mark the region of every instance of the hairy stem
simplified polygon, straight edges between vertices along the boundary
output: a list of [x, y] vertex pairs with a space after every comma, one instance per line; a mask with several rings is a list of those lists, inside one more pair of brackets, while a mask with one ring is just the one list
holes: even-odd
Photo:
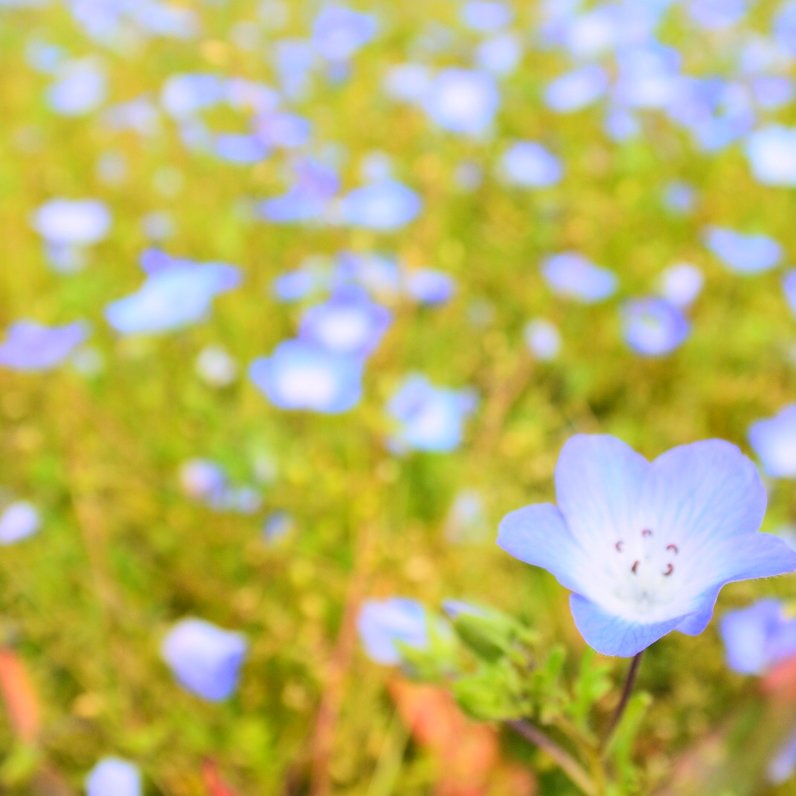
[[508, 726], [525, 739], [536, 746], [554, 760], [571, 781], [580, 788], [582, 792], [588, 796], [597, 796], [597, 792], [588, 774], [577, 760], [536, 726], [524, 719], [507, 721]]
[[620, 700], [612, 716], [601, 744], [602, 749], [606, 749], [613, 734], [620, 723], [626, 709], [634, 687], [637, 678], [641, 660], [643, 654], [643, 650], [633, 657], [632, 661], [627, 673]]

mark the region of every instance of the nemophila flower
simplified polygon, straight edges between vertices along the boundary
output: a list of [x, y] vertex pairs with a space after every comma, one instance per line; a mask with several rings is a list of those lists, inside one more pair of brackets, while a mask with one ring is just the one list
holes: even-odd
[[142, 789], [141, 775], [137, 766], [123, 759], [116, 757], [106, 757], [99, 761], [88, 774], [85, 782], [86, 796], [140, 796]]
[[225, 96], [226, 87], [224, 78], [214, 74], [204, 73], [186, 73], [170, 75], [166, 80], [161, 90], [160, 97], [161, 104], [170, 115], [176, 118], [186, 118], [222, 102]]
[[773, 599], [763, 599], [746, 608], [726, 613], [721, 619], [719, 629], [725, 648], [727, 664], [733, 671], [743, 674], [763, 674], [776, 664], [796, 655], [796, 619], [788, 616], [782, 603]]
[[218, 263], [193, 264], [189, 263], [172, 265], [152, 272], [138, 291], [108, 305], [105, 312], [107, 320], [116, 331], [125, 334], [153, 334], [171, 331], [195, 324], [205, 319], [209, 315], [214, 297], [239, 286], [241, 275], [239, 269], [234, 266]]
[[585, 303], [595, 303], [610, 297], [615, 291], [617, 284], [617, 278], [611, 271], [596, 265], [577, 252], [565, 252], [560, 254], [548, 256], [541, 265], [543, 276], [556, 294]]
[[659, 44], [646, 43], [641, 46], [628, 47], [617, 54], [618, 76], [613, 93], [614, 101], [623, 106], [632, 108], [663, 109], [675, 98], [679, 85], [682, 54], [674, 48]]
[[689, 263], [676, 263], [663, 271], [659, 279], [659, 288], [661, 295], [674, 305], [685, 308], [692, 304], [701, 292], [704, 280], [701, 270], [696, 266]]
[[651, 462], [614, 437], [603, 435], [577, 435], [564, 444], [555, 473], [558, 507], [548, 503], [528, 506], [508, 514], [500, 524], [498, 544], [516, 558], [549, 571], [572, 593], [571, 606], [575, 623], [587, 643], [603, 655], [633, 656], [672, 630], [698, 636], [709, 623], [720, 588], [730, 582], [784, 574], [796, 570], [796, 552], [778, 537], [757, 532], [766, 509], [766, 492], [754, 464], [734, 446], [721, 440], [708, 440], [676, 447]]
[[539, 318], [531, 321], [525, 326], [523, 334], [526, 345], [537, 360], [548, 361], [555, 359], [558, 355], [561, 347], [561, 337], [557, 327], [547, 320]]
[[796, 770], [796, 731], [793, 731], [783, 744], [779, 747], [776, 753], [769, 763], [766, 769], [766, 776], [769, 782], [776, 785], [782, 784], [791, 778]]
[[297, 114], [277, 111], [261, 115], [254, 122], [254, 129], [259, 140], [268, 147], [278, 147], [286, 149], [298, 148], [306, 144], [310, 139], [312, 128], [311, 121]]
[[709, 226], [703, 231], [703, 239], [706, 246], [729, 268], [740, 273], [751, 274], [763, 272], [775, 268], [782, 258], [782, 248], [778, 242], [767, 236], [759, 234], [744, 234], [725, 227]]
[[560, 160], [541, 144], [531, 141], [521, 141], [513, 144], [504, 152], [501, 158], [499, 168], [502, 178], [510, 184], [525, 187], [546, 187], [554, 185], [560, 181], [563, 169]]
[[796, 478], [796, 404], [789, 404], [781, 409], [774, 417], [757, 421], [751, 424], [748, 434], [750, 444], [761, 461], [763, 468], [767, 475], [776, 478]]
[[613, 141], [623, 142], [638, 136], [641, 130], [641, 126], [637, 115], [626, 108], [618, 107], [611, 108], [605, 118], [603, 125], [606, 132]]
[[412, 450], [435, 452], [448, 452], [456, 449], [461, 444], [464, 420], [474, 411], [478, 400], [472, 390], [455, 390], [436, 387], [423, 376], [413, 375], [407, 378], [388, 403], [387, 410], [397, 427], [390, 439], [390, 448], [397, 452]]
[[769, 110], [774, 110], [785, 107], [791, 103], [796, 95], [796, 86], [791, 78], [778, 75], [763, 75], [752, 78], [750, 86], [755, 102], [762, 108]]
[[622, 309], [622, 318], [624, 337], [629, 346], [638, 353], [645, 356], [660, 356], [670, 353], [682, 344], [690, 330], [690, 324], [680, 308], [666, 299], [652, 297], [628, 301]]
[[105, 72], [98, 62], [92, 59], [65, 62], [55, 71], [55, 82], [48, 88], [46, 97], [49, 105], [56, 113], [66, 116], [81, 116], [94, 110], [104, 101], [107, 89]]
[[301, 320], [299, 337], [336, 353], [364, 357], [373, 352], [378, 345], [391, 322], [392, 316], [389, 310], [370, 299], [363, 289], [349, 288], [344, 290], [340, 290], [327, 301], [322, 304], [311, 307], [305, 312]]
[[202, 349], [196, 359], [196, 372], [205, 383], [214, 387], [224, 387], [230, 385], [237, 377], [238, 365], [232, 356], [222, 346], [214, 345]]
[[214, 702], [222, 701], [230, 697], [236, 689], [240, 668], [246, 656], [248, 644], [245, 637], [239, 633], [225, 630], [201, 619], [189, 618], [177, 622], [165, 637], [161, 647], [161, 654], [178, 681], [184, 688], [206, 700]]
[[366, 600], [361, 607], [357, 624], [360, 637], [366, 653], [374, 662], [386, 665], [396, 665], [402, 662], [403, 656], [399, 645], [421, 650], [429, 645], [429, 630], [432, 620], [424, 606], [416, 601], [405, 598], [395, 597], [382, 600]]
[[408, 62], [394, 65], [386, 72], [383, 81], [383, 88], [388, 96], [401, 101], [419, 104], [431, 85], [432, 77], [432, 70], [426, 65]]
[[785, 274], [783, 278], [783, 288], [787, 302], [792, 312], [796, 315], [796, 269], [790, 269]]
[[329, 285], [329, 274], [325, 270], [314, 267], [311, 263], [307, 263], [298, 269], [281, 275], [274, 280], [272, 284], [273, 295], [282, 302], [296, 302], [320, 292]]
[[33, 321], [22, 320], [12, 324], [9, 328], [5, 340], [0, 345], [0, 366], [19, 371], [45, 371], [56, 367], [75, 351], [88, 335], [88, 326], [80, 321], [56, 327], [48, 327]]
[[478, 44], [475, 55], [475, 63], [479, 68], [498, 76], [507, 76], [513, 74], [517, 69], [522, 59], [524, 50], [521, 37], [517, 34], [505, 32], [491, 37]]
[[295, 521], [292, 515], [284, 511], [278, 511], [269, 515], [263, 523], [262, 528], [262, 533], [264, 541], [269, 544], [275, 544], [290, 534], [294, 529], [295, 525]]
[[20, 500], [10, 503], [0, 515], [0, 545], [12, 544], [34, 535], [40, 529], [41, 521], [38, 510], [29, 502]]
[[514, 14], [510, 6], [497, 0], [468, 0], [460, 9], [460, 18], [465, 25], [473, 30], [483, 32], [493, 32], [505, 27], [512, 22]]
[[482, 495], [473, 489], [464, 489], [456, 495], [447, 514], [444, 525], [444, 536], [451, 543], [465, 543], [482, 541], [486, 539], [489, 527]]
[[721, 29], [730, 27], [741, 21], [747, 13], [748, 7], [748, 0], [691, 0], [686, 7], [692, 19], [700, 26], [707, 29]]
[[663, 203], [668, 210], [681, 214], [686, 214], [693, 210], [696, 198], [696, 193], [693, 187], [681, 181], [675, 181], [669, 183], [665, 188], [663, 195]]
[[780, 47], [790, 56], [796, 55], [796, 2], [793, 0], [788, 0], [781, 4], [774, 19], [773, 30], [774, 39], [779, 47]]
[[406, 272], [404, 279], [404, 285], [407, 295], [422, 304], [435, 305], [447, 302], [455, 294], [456, 284], [452, 276], [435, 269], [427, 268], [416, 268]]
[[220, 158], [229, 162], [245, 165], [260, 162], [268, 156], [270, 149], [256, 134], [236, 134], [226, 133], [217, 135], [213, 142], [213, 152]]
[[376, 181], [351, 191], [340, 200], [340, 215], [342, 222], [348, 225], [362, 228], [388, 232], [400, 229], [417, 217], [422, 207], [422, 202], [417, 193], [399, 181], [387, 178]]
[[796, 128], [791, 128], [780, 125], [769, 125], [750, 134], [745, 143], [745, 153], [754, 177], [762, 184], [777, 186], [796, 186]]
[[321, 9], [314, 22], [312, 36], [312, 42], [317, 51], [326, 59], [334, 62], [347, 61], [360, 49], [374, 38], [378, 28], [376, 17], [370, 14], [362, 13], [341, 5], [330, 5]]
[[184, 493], [192, 498], [213, 504], [218, 501], [226, 488], [227, 484], [227, 476], [223, 469], [215, 462], [205, 459], [191, 459], [182, 465], [179, 472], [180, 485]]
[[89, 199], [83, 200], [53, 199], [42, 204], [33, 215], [31, 222], [34, 229], [47, 241], [52, 244], [70, 246], [83, 246], [96, 243], [106, 237], [111, 225], [111, 216], [105, 204], [98, 200]]
[[250, 368], [250, 377], [254, 383], [275, 406], [284, 409], [309, 410], [323, 413], [340, 413], [353, 408], [361, 399], [363, 362], [361, 358], [332, 352], [317, 344], [300, 340], [289, 340], [279, 344], [270, 357], [259, 358], [253, 362]]
[[303, 223], [308, 222], [325, 223], [329, 213], [330, 201], [339, 191], [339, 179], [335, 168], [316, 160], [306, 159], [294, 165], [293, 183], [286, 193], [259, 203], [256, 210], [257, 214], [270, 221], [278, 223]]
[[608, 88], [608, 76], [603, 67], [594, 64], [578, 68], [563, 75], [548, 83], [544, 93], [545, 102], [549, 108], [559, 113], [575, 112], [592, 104], [602, 97]]
[[455, 68], [441, 70], [433, 79], [422, 97], [423, 106], [430, 119], [441, 128], [459, 134], [477, 137], [486, 133], [492, 124], [500, 103], [500, 95], [494, 79], [490, 74], [480, 71]]

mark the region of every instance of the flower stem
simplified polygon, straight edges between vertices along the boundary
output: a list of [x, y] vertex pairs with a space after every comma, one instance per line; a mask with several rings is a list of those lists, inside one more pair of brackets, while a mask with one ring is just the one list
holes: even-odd
[[586, 796], [596, 796], [596, 790], [589, 776], [582, 766], [566, 751], [535, 725], [523, 719], [507, 721], [508, 726], [525, 739], [536, 746], [553, 759], [574, 784], [578, 786]]
[[605, 734], [602, 740], [601, 748], [606, 749], [611, 738], [620, 723], [629, 702], [637, 677], [643, 652], [643, 650], [633, 657], [632, 661], [627, 673], [620, 700], [614, 712]]

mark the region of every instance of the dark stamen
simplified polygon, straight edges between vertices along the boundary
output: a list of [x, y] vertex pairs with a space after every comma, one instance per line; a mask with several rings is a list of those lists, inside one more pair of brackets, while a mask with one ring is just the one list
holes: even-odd
[[631, 567], [631, 572], [636, 575], [640, 561], [636, 560], [637, 561], [634, 561]]
[[667, 545], [666, 548], [667, 551], [671, 551], [675, 554], [678, 554], [679, 552], [678, 546], [672, 543]]
[[666, 577], [670, 576], [673, 572], [674, 568], [673, 564], [669, 563], [666, 569], [662, 574]]
[[643, 529], [640, 534], [644, 537], [649, 537], [653, 535], [653, 534], [652, 530], [648, 529]]
[[616, 551], [621, 553], [623, 548], [624, 542], [622, 540], [615, 542], [615, 547]]

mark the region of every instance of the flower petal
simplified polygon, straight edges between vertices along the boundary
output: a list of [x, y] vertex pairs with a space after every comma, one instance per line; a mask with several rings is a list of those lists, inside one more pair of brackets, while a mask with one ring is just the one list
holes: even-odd
[[558, 504], [574, 537], [582, 544], [596, 542], [602, 545], [606, 542], [611, 544], [635, 530], [635, 515], [639, 497], [650, 466], [647, 460], [620, 440], [606, 435], [575, 435], [564, 445], [557, 464], [555, 476]]
[[584, 570], [585, 555], [572, 536], [560, 511], [552, 504], [547, 503], [527, 506], [506, 515], [500, 523], [498, 535], [498, 545], [512, 556], [526, 563], [546, 569], [553, 574], [564, 587], [574, 591], [581, 591], [577, 584], [582, 581], [579, 576]]
[[727, 540], [722, 547], [717, 563], [722, 575], [722, 585], [731, 582], [787, 574], [796, 571], [796, 552], [781, 538], [772, 534], [756, 533], [740, 539]]
[[613, 656], [632, 657], [678, 626], [684, 617], [677, 617], [668, 620], [646, 624], [629, 621], [606, 612], [593, 602], [577, 594], [572, 594], [570, 600], [571, 609], [576, 626], [586, 642], [599, 653]]

